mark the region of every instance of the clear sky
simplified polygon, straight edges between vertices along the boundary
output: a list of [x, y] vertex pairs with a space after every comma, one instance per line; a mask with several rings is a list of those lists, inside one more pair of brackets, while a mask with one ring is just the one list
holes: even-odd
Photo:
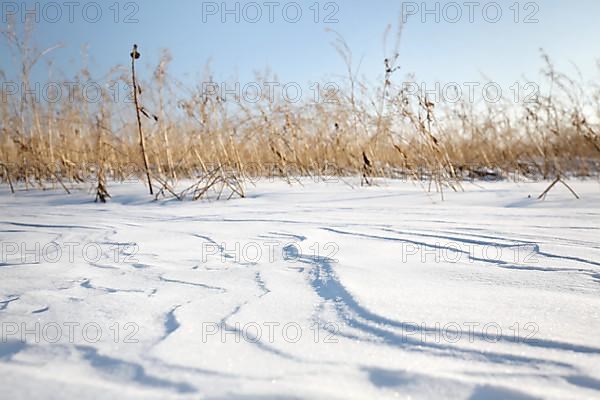
[[[91, 71], [98, 75], [116, 64], [128, 63], [131, 44], [139, 43], [143, 66], [155, 66], [162, 48], [168, 48], [173, 55], [172, 74], [183, 80], [199, 80], [209, 59], [217, 79], [235, 79], [251, 81], [255, 71], [264, 71], [267, 67], [278, 74], [280, 80], [301, 82], [334, 80], [345, 72], [344, 64], [331, 45], [334, 36], [327, 28], [334, 29], [344, 37], [353, 51], [356, 63], [362, 59], [361, 72], [372, 80], [382, 73], [383, 33], [388, 24], [397, 25], [402, 8], [414, 15], [408, 18], [401, 44], [401, 75], [414, 72], [420, 80], [469, 81], [481, 80], [483, 74], [500, 82], [508, 83], [528, 77], [534, 81], [542, 64], [539, 55], [539, 48], [544, 48], [560, 67], [568, 69], [570, 61], [576, 63], [589, 80], [598, 77], [597, 60], [600, 56], [600, 0], [540, 0], [535, 2], [507, 0], [474, 2], [461, 1], [448, 5], [448, 1], [406, 2], [383, 0], [366, 0], [275, 2], [262, 1], [237, 3], [233, 1], [204, 2], [195, 0], [147, 1], [128, 2], [124, 1], [19, 1], [13, 2], [2, 0], [1, 19], [4, 28], [7, 15], [15, 12], [18, 20], [26, 9], [37, 9], [39, 20], [35, 37], [41, 48], [61, 42], [66, 46], [52, 53], [57, 68], [70, 77], [80, 66], [80, 46], [89, 45]], [[16, 70], [3, 43], [0, 47], [0, 68], [10, 73]], [[39, 80], [45, 76], [43, 64], [35, 73]], [[434, 10], [437, 2], [439, 11], [423, 15], [424, 8]], [[459, 9], [462, 15], [458, 23], [452, 23]], [[295, 22], [298, 8], [302, 10], [302, 16]], [[234, 12], [223, 16], [224, 7]], [[497, 18], [497, 8], [502, 9], [502, 16]], [[257, 8], [263, 14], [257, 19]]]

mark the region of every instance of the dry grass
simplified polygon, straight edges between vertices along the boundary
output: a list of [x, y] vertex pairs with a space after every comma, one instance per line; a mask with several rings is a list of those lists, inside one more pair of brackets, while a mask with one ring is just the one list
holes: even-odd
[[[264, 97], [257, 103], [226, 101], [216, 94], [182, 85], [168, 74], [170, 57], [166, 53], [152, 76], [145, 80], [138, 77], [136, 96], [143, 93], [143, 103], [132, 106], [123, 92], [117, 102], [110, 89], [113, 83], [132, 85], [126, 68], [116, 67], [105, 76], [101, 102], [89, 103], [78, 90], [56, 103], [38, 102], [31, 97], [1, 94], [0, 113], [0, 178], [3, 182], [41, 188], [59, 185], [67, 191], [73, 185], [94, 181], [98, 201], [109, 198], [107, 182], [129, 180], [132, 176], [153, 182], [160, 196], [202, 198], [210, 189], [244, 197], [244, 181], [261, 176], [277, 176], [291, 181], [298, 176], [362, 176], [362, 184], [371, 184], [374, 177], [408, 178], [423, 182], [425, 187], [443, 192], [444, 188], [459, 190], [463, 179], [519, 176], [544, 178], [597, 176], [600, 162], [600, 88], [585, 85], [556, 71], [548, 57], [543, 55], [545, 77], [552, 91], [527, 104], [516, 104], [508, 100], [490, 104], [474, 104], [467, 101], [434, 103], [423, 93], [409, 93], [401, 83], [396, 83], [398, 56], [396, 49], [382, 64], [383, 83], [372, 87], [356, 80], [349, 47], [338, 37], [335, 47], [348, 64], [348, 77], [339, 93], [323, 92], [320, 97], [329, 101], [292, 103]], [[29, 71], [43, 57], [48, 57], [51, 50], [37, 51], [30, 44], [30, 34], [20, 36], [9, 30], [3, 34], [20, 58], [22, 73], [17, 83], [32, 88]], [[196, 183], [182, 192], [175, 192], [176, 182], [182, 179], [195, 179]], [[84, 67], [75, 79], [83, 83], [93, 78]], [[258, 77], [257, 82], [274, 80], [270, 77]], [[144, 151], [140, 152], [140, 138], [144, 139]], [[150, 117], [137, 119], [140, 114]]]

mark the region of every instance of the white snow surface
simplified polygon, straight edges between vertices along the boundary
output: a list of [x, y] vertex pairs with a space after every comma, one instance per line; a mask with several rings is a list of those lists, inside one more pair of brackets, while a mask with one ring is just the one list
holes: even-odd
[[13, 196], [6, 187], [0, 188], [0, 329], [0, 385], [3, 399], [178, 399], [265, 398], [346, 399], [427, 398], [486, 399], [600, 399], [600, 185], [594, 181], [570, 181], [582, 200], [577, 200], [560, 184], [542, 201], [534, 200], [549, 183], [464, 183], [464, 192], [445, 192], [445, 201], [409, 182], [385, 181], [374, 187], [351, 187], [344, 183], [316, 183], [305, 179], [301, 185], [262, 181], [248, 190], [248, 198], [225, 201], [153, 201], [141, 184], [110, 185], [111, 202], [97, 205], [87, 187], [68, 196], [59, 190], [19, 192]]

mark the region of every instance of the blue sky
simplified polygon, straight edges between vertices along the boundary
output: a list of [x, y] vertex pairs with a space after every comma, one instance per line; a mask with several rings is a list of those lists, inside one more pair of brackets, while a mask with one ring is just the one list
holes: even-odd
[[[173, 55], [172, 74], [183, 81], [199, 80], [209, 59], [217, 80], [238, 79], [243, 82], [253, 81], [254, 71], [263, 71], [267, 68], [277, 73], [281, 82], [333, 81], [345, 73], [344, 64], [331, 45], [334, 36], [327, 28], [336, 30], [344, 37], [353, 51], [356, 62], [362, 59], [361, 72], [371, 80], [382, 74], [383, 34], [388, 23], [397, 25], [402, 8], [416, 12], [406, 24], [401, 46], [399, 79], [407, 73], [415, 73], [418, 79], [426, 81], [459, 82], [481, 80], [483, 74], [506, 85], [525, 78], [536, 81], [541, 64], [538, 48], [543, 47], [560, 67], [571, 71], [569, 62], [576, 63], [588, 79], [597, 78], [596, 60], [600, 57], [600, 24], [596, 21], [600, 13], [600, 3], [596, 0], [546, 0], [535, 2], [497, 1], [503, 14], [495, 24], [495, 7], [483, 9], [488, 0], [473, 8], [474, 23], [469, 22], [468, 8], [458, 0], [463, 16], [457, 24], [445, 21], [444, 15], [454, 19], [456, 8], [443, 8], [448, 2], [439, 2], [439, 23], [431, 13], [422, 21], [422, 2], [400, 2], [381, 0], [364, 1], [348, 0], [333, 2], [298, 1], [303, 16], [293, 24], [297, 7], [289, 1], [273, 2], [273, 22], [269, 21], [269, 8], [264, 1], [257, 1], [263, 16], [256, 24], [246, 20], [255, 16], [255, 7], [239, 2], [239, 23], [235, 21], [236, 14], [220, 15], [224, 3], [228, 9], [235, 9], [235, 2], [207, 2], [188, 0], [130, 2], [111, 0], [95, 3], [83, 0], [73, 10], [73, 23], [69, 19], [69, 7], [61, 0], [54, 2], [41, 1], [9, 2], [2, 0], [2, 21], [13, 9], [8, 3], [17, 7], [17, 19], [25, 6], [31, 10], [37, 4], [40, 19], [35, 37], [40, 47], [63, 43], [65, 47], [54, 52], [55, 67], [71, 77], [80, 67], [81, 46], [89, 45], [91, 71], [98, 76], [116, 64], [126, 64], [132, 43], [140, 45], [143, 66], [155, 66], [162, 48], [168, 48]], [[4, 44], [0, 48], [0, 68], [10, 73], [16, 71]], [[46, 75], [43, 63], [36, 72], [37, 79], [43, 80]], [[434, 9], [436, 1], [426, 1], [426, 8]], [[528, 15], [538, 23], [523, 23]], [[333, 23], [325, 23], [325, 18], [332, 13]], [[520, 12], [515, 23], [515, 2]], [[315, 22], [315, 8], [319, 8], [318, 22]], [[59, 6], [62, 16], [58, 18], [55, 5]], [[97, 5], [103, 16], [96, 18]], [[138, 22], [126, 23], [127, 17]]]

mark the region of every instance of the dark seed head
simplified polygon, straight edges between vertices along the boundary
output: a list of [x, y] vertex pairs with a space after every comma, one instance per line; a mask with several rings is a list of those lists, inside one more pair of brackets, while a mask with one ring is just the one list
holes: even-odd
[[130, 54], [131, 58], [138, 59], [139, 59], [141, 55], [137, 50], [138, 48], [137, 44], [134, 44], [133, 46], [133, 50]]

